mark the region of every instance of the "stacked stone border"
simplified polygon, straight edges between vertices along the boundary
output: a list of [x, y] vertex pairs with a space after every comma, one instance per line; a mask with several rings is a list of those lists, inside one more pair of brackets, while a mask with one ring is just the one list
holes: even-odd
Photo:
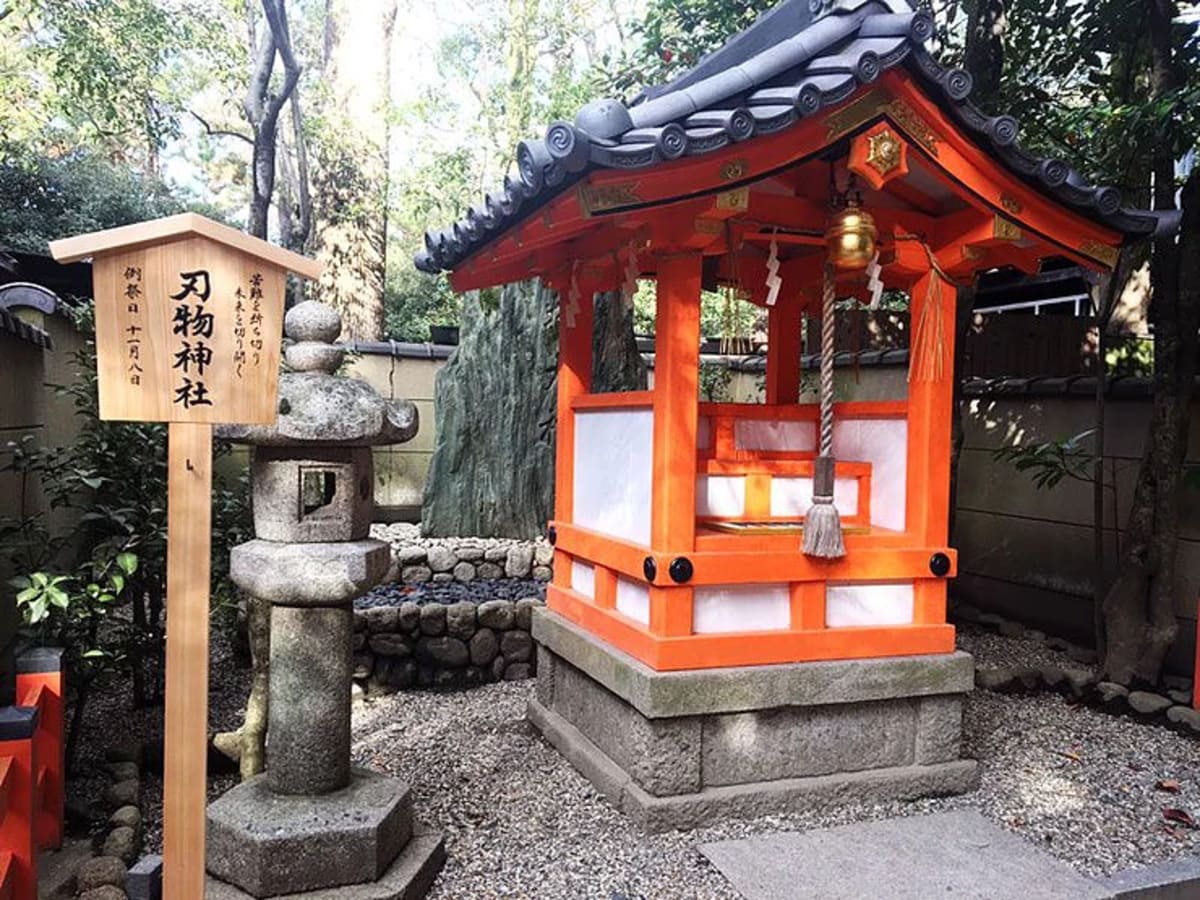
[[354, 678], [358, 690], [375, 695], [416, 687], [454, 689], [505, 680], [514, 681], [532, 677], [537, 669], [531, 630], [532, 609], [542, 605], [541, 598], [531, 597], [516, 601], [492, 600], [479, 604], [464, 601], [449, 605], [406, 602], [398, 606], [384, 606], [354, 611]]
[[552, 577], [553, 547], [543, 539], [532, 541], [498, 538], [423, 538], [416, 536], [414, 526], [377, 524], [372, 526], [371, 537], [388, 542], [392, 546], [393, 566], [386, 581], [411, 585], [452, 582], [469, 583], [476, 580], [515, 579], [531, 579], [546, 582]]
[[76, 873], [76, 889], [79, 900], [124, 900], [137, 894], [130, 892], [129, 869], [139, 857], [143, 839], [142, 786], [141, 772], [144, 752], [141, 742], [131, 741], [111, 746], [105, 756], [103, 767], [109, 781], [103, 793], [102, 804], [111, 812], [102, 830], [95, 836], [93, 845], [97, 855], [83, 862]]
[[1049, 691], [1060, 693], [1072, 700], [1115, 714], [1127, 714], [1168, 727], [1185, 734], [1200, 736], [1200, 712], [1191, 707], [1193, 686], [1192, 679], [1170, 675], [1164, 676], [1162, 692], [1130, 689], [1118, 683], [1100, 680], [1094, 669], [1080, 666], [1093, 666], [1097, 661], [1095, 652], [1057, 637], [1049, 636], [991, 612], [984, 612], [967, 603], [957, 603], [950, 610], [951, 621], [965, 622], [993, 630], [1006, 637], [1039, 641], [1049, 649], [1065, 654], [1068, 662], [1076, 662], [1078, 666], [1064, 665], [977, 667], [974, 680], [978, 688], [1000, 693], [1027, 693]]

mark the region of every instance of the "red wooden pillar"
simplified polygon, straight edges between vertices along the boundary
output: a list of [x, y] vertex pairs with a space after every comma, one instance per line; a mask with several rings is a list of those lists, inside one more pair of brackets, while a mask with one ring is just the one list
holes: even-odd
[[35, 777], [42, 782], [35, 817], [35, 838], [40, 849], [53, 849], [62, 846], [65, 793], [64, 774], [64, 691], [65, 683], [61, 649], [38, 648], [25, 652], [17, 661], [17, 697], [22, 706], [39, 706], [39, 718], [35, 738], [38, 769]]
[[766, 404], [794, 404], [798, 402], [800, 385], [801, 329], [801, 307], [799, 294], [793, 291], [785, 295], [781, 294], [775, 306], [770, 308], [768, 314], [768, 341], [766, 367]]
[[[573, 523], [574, 464], [575, 458], [575, 412], [572, 407], [574, 399], [591, 391], [594, 291], [590, 285], [577, 287], [578, 297], [572, 298], [570, 285], [559, 287], [559, 355], [557, 379], [557, 411], [555, 501], [555, 522]], [[560, 587], [570, 587], [570, 559], [559, 550], [555, 554], [553, 583]]]
[[[654, 384], [653, 395], [653, 489], [651, 529], [651, 546], [658, 553], [680, 555], [692, 552], [695, 544], [696, 506], [696, 450], [699, 392], [699, 337], [701, 274], [700, 253], [660, 256], [658, 266]], [[657, 586], [671, 583], [668, 572], [660, 572], [650, 590], [650, 631], [661, 636], [690, 635], [692, 623], [692, 588]]]
[[[951, 439], [951, 407], [953, 400], [954, 329], [956, 293], [954, 286], [926, 268], [911, 287], [911, 319], [912, 325], [908, 393], [906, 528], [919, 546], [937, 549], [944, 548], [948, 540]], [[947, 582], [941, 578], [916, 581], [914, 595], [914, 624], [938, 624], [945, 621]]]
[[11, 893], [12, 900], [35, 900], [37, 892], [37, 846], [35, 823], [37, 805], [36, 776], [38, 763], [34, 738], [39, 716], [37, 708], [12, 706], [0, 708], [0, 878]]

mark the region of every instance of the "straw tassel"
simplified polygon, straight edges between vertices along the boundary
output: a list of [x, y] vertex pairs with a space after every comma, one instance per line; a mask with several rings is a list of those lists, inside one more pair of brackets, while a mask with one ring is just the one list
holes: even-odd
[[934, 268], [929, 279], [927, 291], [917, 325], [910, 362], [909, 381], [924, 382], [940, 381], [944, 378], [946, 340], [941, 291], [942, 276], [938, 269]]
[[[914, 332], [910, 352], [909, 382], [930, 382], [941, 381], [945, 376], [948, 366], [946, 355], [946, 329], [943, 307], [943, 286], [955, 284], [941, 267], [928, 246], [922, 240], [920, 244], [928, 259], [931, 271], [927, 289]], [[914, 236], [898, 235], [898, 239], [920, 240]]]
[[843, 532], [839, 514], [834, 504], [835, 462], [832, 451], [833, 421], [835, 332], [834, 306], [835, 298], [834, 274], [831, 263], [826, 263], [824, 270], [820, 369], [820, 429], [819, 456], [814, 460], [813, 503], [805, 518], [802, 547], [804, 555], [835, 560], [845, 556]]

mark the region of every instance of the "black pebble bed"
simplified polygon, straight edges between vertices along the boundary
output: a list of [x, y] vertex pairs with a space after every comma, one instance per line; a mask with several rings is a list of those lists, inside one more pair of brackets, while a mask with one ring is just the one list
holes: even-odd
[[400, 584], [380, 585], [354, 601], [355, 609], [362, 609], [386, 606], [397, 606], [405, 602], [413, 602], [420, 604], [440, 603], [446, 605], [462, 602], [482, 603], [491, 600], [506, 600], [515, 601], [528, 597], [535, 597], [545, 600], [545, 582], [526, 579], [493, 579], [468, 582], [427, 583], [410, 585]]

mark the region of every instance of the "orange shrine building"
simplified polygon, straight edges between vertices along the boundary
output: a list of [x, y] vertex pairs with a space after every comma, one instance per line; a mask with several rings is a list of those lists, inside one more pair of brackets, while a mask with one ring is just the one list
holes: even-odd
[[[1064, 162], [1022, 149], [1017, 119], [986, 114], [971, 102], [971, 76], [941, 65], [925, 50], [933, 20], [900, 0], [786, 0], [685, 73], [629, 102], [598, 100], [517, 148], [516, 174], [448, 229], [429, 232], [417, 268], [446, 273], [459, 292], [539, 277], [560, 295], [554, 579], [533, 630], [539, 645], [539, 689], [529, 717], [609, 798], [648, 828], [689, 827], [719, 816], [778, 811], [854, 790], [865, 796], [905, 797], [970, 789], [976, 766], [958, 755], [962, 696], [972, 688], [972, 665], [946, 620], [947, 586], [957, 564], [948, 529], [956, 290], [980, 273], [1005, 266], [1036, 274], [1047, 257], [1064, 258], [1099, 273], [1112, 268], [1122, 245], [1176, 226], [1173, 219], [1125, 207], [1116, 189], [1090, 184]], [[885, 287], [910, 297], [911, 341], [906, 396], [885, 401], [834, 402], [832, 378], [834, 300], [876, 301]], [[769, 325], [765, 405], [699, 402], [700, 295], [731, 286], [765, 309]], [[649, 392], [592, 393], [593, 297], [600, 291], [632, 291], [640, 278], [656, 282], [655, 380]], [[802, 321], [806, 316], [823, 330], [821, 403], [800, 403]]]

